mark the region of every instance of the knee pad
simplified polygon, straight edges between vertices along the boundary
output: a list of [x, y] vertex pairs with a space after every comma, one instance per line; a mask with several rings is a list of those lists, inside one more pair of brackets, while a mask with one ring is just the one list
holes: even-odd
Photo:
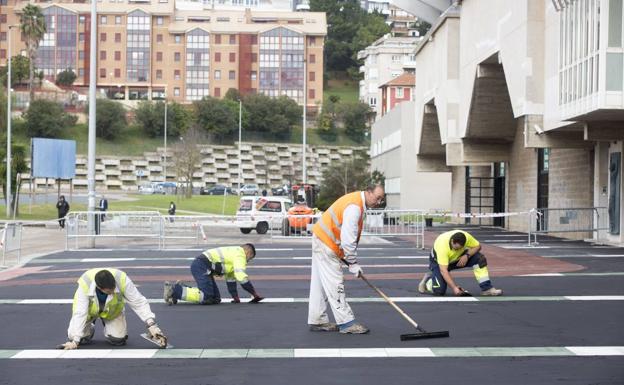
[[478, 266], [481, 268], [483, 268], [487, 266], [487, 260], [485, 256], [481, 254], [480, 255], [478, 259]]
[[121, 346], [126, 345], [126, 341], [128, 338], [128, 336], [127, 335], [123, 337], [119, 338], [120, 337], [114, 337], [110, 335], [107, 335], [106, 338], [109, 344], [113, 345], [114, 346]]

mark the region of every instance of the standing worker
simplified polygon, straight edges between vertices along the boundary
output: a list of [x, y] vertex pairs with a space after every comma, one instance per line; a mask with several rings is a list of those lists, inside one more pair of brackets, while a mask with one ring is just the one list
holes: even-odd
[[241, 246], [221, 247], [207, 250], [193, 260], [190, 269], [198, 287], [187, 286], [179, 282], [172, 284], [168, 282], [164, 282], [164, 300], [168, 305], [176, 304], [179, 300], [206, 305], [220, 304], [221, 300], [220, 294], [214, 276], [224, 276], [228, 290], [232, 298], [232, 303], [241, 303], [237, 290], [237, 281], [241, 287], [254, 297], [248, 302], [253, 303], [261, 302], [264, 298], [259, 296], [249, 280], [245, 270], [248, 262], [255, 257], [256, 253], [254, 245], [248, 243]]
[[[369, 208], [374, 208], [380, 206], [385, 198], [384, 189], [381, 185], [369, 186], [365, 191], [358, 191], [347, 194], [336, 200], [313, 227], [311, 277], [310, 288], [308, 322], [311, 331], [339, 331], [345, 334], [361, 334], [368, 333], [369, 329], [360, 323], [355, 322], [355, 317], [346, 299], [344, 285], [344, 279], [341, 267], [343, 263], [348, 265], [349, 271], [357, 277], [361, 275], [362, 271], [357, 262], [357, 249], [362, 229], [365, 211]], [[326, 309], [329, 301], [336, 323], [330, 323]]]
[[155, 321], [155, 314], [151, 311], [148, 301], [138, 290], [126, 273], [120, 270], [112, 268], [96, 268], [86, 271], [78, 280], [78, 287], [74, 296], [71, 319], [68, 330], [68, 341], [58, 347], [67, 350], [77, 349], [79, 345], [89, 344], [94, 336], [96, 322], [99, 317], [104, 325], [104, 334], [110, 345], [119, 346], [125, 345], [128, 337], [125, 313], [125, 302], [129, 305], [141, 320], [145, 323], [151, 338], [159, 342], [162, 347], [166, 347], [167, 339]]
[[[102, 196], [99, 202], [99, 210], [104, 213], [108, 210], [108, 202], [105, 196]], [[101, 214], [101, 221], [103, 222], [105, 219], [105, 214]]]
[[65, 199], [64, 195], [61, 195], [56, 205], [56, 207], [58, 212], [59, 224], [61, 229], [63, 229], [65, 224], [65, 217], [68, 213], [70, 210], [70, 206], [66, 200]]
[[494, 288], [490, 280], [485, 256], [480, 253], [481, 247], [479, 242], [469, 233], [461, 230], [453, 230], [441, 234], [436, 239], [429, 258], [429, 270], [418, 285], [418, 291], [422, 294], [444, 295], [449, 286], [455, 295], [460, 296], [468, 294], [465, 290], [456, 284], [451, 275], [450, 271], [466, 267], [472, 267], [474, 275], [480, 286], [482, 296], [502, 296], [502, 290]]

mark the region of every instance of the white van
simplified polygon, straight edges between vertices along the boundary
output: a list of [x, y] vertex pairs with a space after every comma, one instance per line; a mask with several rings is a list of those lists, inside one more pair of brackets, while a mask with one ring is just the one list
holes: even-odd
[[236, 215], [236, 223], [240, 230], [244, 234], [248, 234], [255, 229], [258, 234], [264, 234], [270, 229], [281, 229], [283, 220], [292, 204], [290, 199], [282, 197], [261, 197], [247, 196], [240, 199], [240, 205]]

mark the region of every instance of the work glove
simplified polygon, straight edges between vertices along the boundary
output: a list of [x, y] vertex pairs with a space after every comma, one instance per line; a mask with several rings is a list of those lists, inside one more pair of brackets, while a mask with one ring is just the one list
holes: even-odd
[[239, 297], [237, 296], [233, 296], [231, 302], [232, 303], [239, 303], [241, 302]]
[[264, 297], [261, 297], [256, 294], [255, 294], [253, 298], [248, 302], [251, 303], [258, 303], [264, 299]]
[[69, 341], [65, 343], [57, 346], [58, 349], [69, 350], [74, 350], [78, 348], [79, 344], [77, 342], [71, 341]]
[[152, 323], [149, 327], [148, 325], [148, 331], [152, 339], [159, 341], [159, 342], [162, 347], [166, 347], [167, 345], [167, 338], [162, 331], [158, 326], [156, 323]]
[[354, 274], [355, 277], [358, 278], [364, 273], [358, 263], [351, 263], [353, 264], [349, 264], [348, 267], [350, 273]]

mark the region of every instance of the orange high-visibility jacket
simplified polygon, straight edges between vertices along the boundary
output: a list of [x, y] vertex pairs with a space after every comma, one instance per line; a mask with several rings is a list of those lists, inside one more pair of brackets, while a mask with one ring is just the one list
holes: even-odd
[[349, 205], [354, 204], [360, 208], [360, 219], [358, 225], [358, 243], [362, 231], [364, 216], [364, 203], [361, 196], [361, 190], [344, 195], [333, 203], [328, 210], [324, 212], [319, 221], [313, 226], [313, 233], [340, 258], [344, 258], [344, 253], [340, 246], [340, 236], [343, 219], [343, 214], [345, 210]]

